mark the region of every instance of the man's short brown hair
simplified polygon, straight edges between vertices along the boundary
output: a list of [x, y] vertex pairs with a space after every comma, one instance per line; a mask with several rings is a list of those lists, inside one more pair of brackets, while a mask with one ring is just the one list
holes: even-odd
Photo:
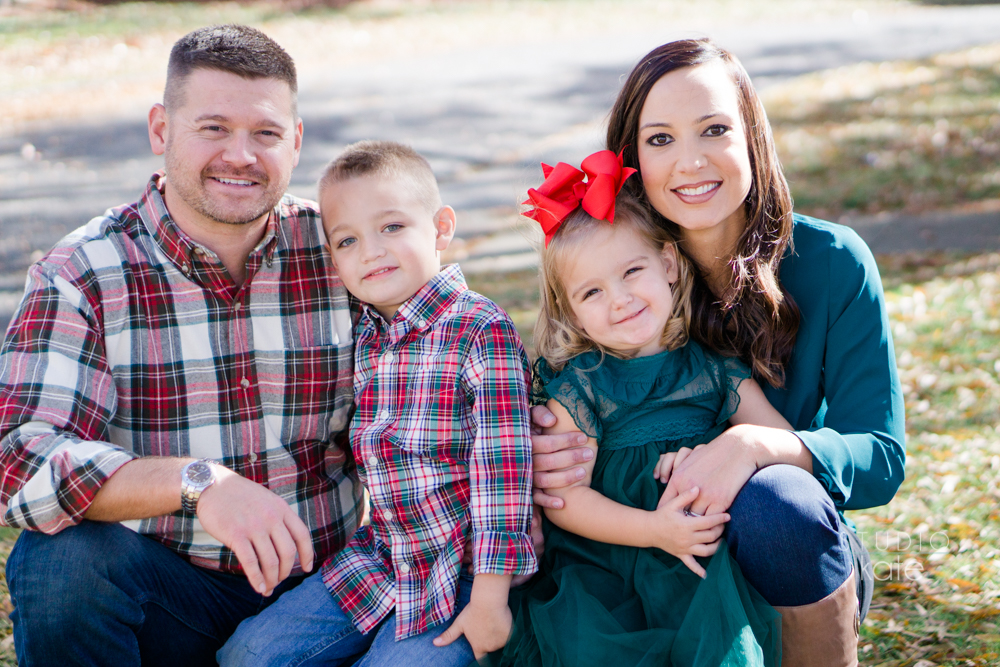
[[381, 140], [365, 140], [347, 146], [341, 154], [327, 165], [319, 182], [318, 196], [321, 200], [325, 190], [334, 184], [364, 176], [397, 177], [409, 180], [418, 199], [432, 212], [436, 212], [442, 205], [437, 182], [429, 163], [426, 159], [409, 146], [397, 142]]
[[164, 105], [168, 111], [183, 105], [183, 82], [195, 69], [212, 69], [230, 73], [248, 79], [272, 78], [286, 82], [292, 94], [293, 113], [296, 117], [297, 76], [294, 62], [287, 52], [263, 32], [244, 25], [230, 24], [200, 28], [182, 37], [173, 45], [168, 62], [167, 78], [164, 94]]

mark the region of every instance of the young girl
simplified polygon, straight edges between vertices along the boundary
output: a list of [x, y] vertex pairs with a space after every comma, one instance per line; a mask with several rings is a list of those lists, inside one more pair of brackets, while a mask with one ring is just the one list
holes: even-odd
[[789, 428], [787, 421], [771, 407], [743, 362], [714, 354], [689, 339], [691, 271], [666, 230], [652, 222], [650, 212], [630, 196], [616, 194], [632, 170], [622, 170], [619, 156], [603, 150], [582, 163], [588, 177], [564, 163], [546, 171], [547, 179], [540, 189], [528, 191], [535, 209], [526, 215], [540, 221], [547, 236], [541, 264], [541, 310], [534, 335], [538, 354], [536, 388], [558, 420], [549, 433], [583, 430], [596, 454], [583, 479], [569, 488], [554, 490], [564, 501], [562, 509], [547, 509], [544, 573], [514, 595], [515, 630], [502, 655], [492, 656], [500, 664], [589, 665], [675, 665], [715, 667], [719, 665], [777, 665], [780, 660], [780, 617], [743, 579], [721, 538], [728, 514], [698, 516], [687, 510], [698, 498], [697, 488], [671, 498], [661, 495], [674, 467], [697, 445], [710, 441], [733, 422]]

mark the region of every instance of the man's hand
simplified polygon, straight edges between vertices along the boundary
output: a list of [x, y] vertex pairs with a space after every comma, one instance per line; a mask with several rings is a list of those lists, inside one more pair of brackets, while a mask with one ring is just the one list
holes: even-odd
[[218, 465], [212, 465], [217, 481], [203, 492], [198, 503], [198, 517], [205, 530], [234, 552], [253, 588], [262, 595], [269, 596], [277, 585], [290, 574], [297, 554], [304, 572], [312, 571], [314, 555], [310, 533], [304, 523], [284, 500], [266, 488]]
[[554, 435], [541, 435], [541, 429], [554, 426], [557, 419], [547, 407], [539, 405], [531, 409], [532, 425], [533, 495], [535, 504], [552, 509], [561, 509], [564, 504], [562, 499], [545, 493], [545, 489], [561, 488], [569, 486], [583, 478], [586, 473], [580, 464], [593, 459], [594, 453], [591, 449], [585, 446], [588, 441], [587, 436], [579, 432], [571, 432]]

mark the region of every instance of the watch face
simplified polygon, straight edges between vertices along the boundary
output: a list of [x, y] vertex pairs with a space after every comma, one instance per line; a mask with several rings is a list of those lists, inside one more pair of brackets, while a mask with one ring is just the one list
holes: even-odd
[[201, 461], [192, 463], [188, 468], [186, 475], [189, 481], [197, 485], [208, 483], [212, 478], [212, 472], [210, 466], [207, 464]]

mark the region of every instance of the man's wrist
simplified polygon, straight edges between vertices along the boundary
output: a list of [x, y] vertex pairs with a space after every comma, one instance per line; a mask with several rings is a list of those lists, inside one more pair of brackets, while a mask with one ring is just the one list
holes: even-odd
[[202, 494], [218, 480], [211, 459], [199, 459], [186, 464], [181, 472], [181, 509], [187, 513], [196, 514]]

